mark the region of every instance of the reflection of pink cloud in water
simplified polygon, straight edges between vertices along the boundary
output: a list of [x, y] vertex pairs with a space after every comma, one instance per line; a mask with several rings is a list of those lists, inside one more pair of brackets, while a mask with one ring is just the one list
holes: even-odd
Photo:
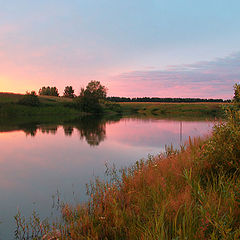
[[[179, 142], [180, 138], [180, 134], [181, 125], [180, 127], [181, 121], [158, 120], [144, 121], [140, 120], [124, 119], [117, 124], [112, 124], [107, 126], [107, 130], [108, 138], [110, 138], [114, 141], [117, 141], [127, 145], [135, 145], [164, 146], [165, 144], [169, 144]], [[206, 127], [206, 122], [196, 122], [182, 121], [182, 132], [184, 141], [188, 139], [188, 136], [196, 136], [208, 134], [210, 128], [214, 124], [210, 121]], [[136, 124], [136, 120], [140, 123]]]

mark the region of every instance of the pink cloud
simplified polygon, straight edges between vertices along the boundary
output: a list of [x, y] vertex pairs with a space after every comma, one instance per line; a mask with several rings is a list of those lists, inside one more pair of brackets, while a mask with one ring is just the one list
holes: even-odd
[[165, 70], [143, 71], [137, 71], [124, 73], [116, 76], [112, 83], [111, 94], [115, 95], [135, 97], [142, 97], [146, 96], [151, 97], [155, 96], [158, 97], [188, 97], [211, 98], [232, 98], [233, 92], [233, 86], [235, 83], [240, 81], [240, 53], [238, 53], [227, 57], [206, 62], [199, 62], [195, 64], [189, 64], [177, 66], [169, 66], [169, 68]]

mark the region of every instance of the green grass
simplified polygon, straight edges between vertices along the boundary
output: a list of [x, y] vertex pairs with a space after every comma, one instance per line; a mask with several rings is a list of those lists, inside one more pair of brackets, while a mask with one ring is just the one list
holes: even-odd
[[39, 97], [40, 102], [40, 106], [28, 106], [19, 104], [18, 101], [25, 95], [18, 94], [4, 93], [0, 93], [0, 114], [1, 122], [8, 122], [14, 120], [26, 122], [36, 121], [40, 121], [42, 119], [43, 122], [49, 119], [50, 120], [54, 121], [55, 118], [56, 120], [63, 119], [67, 119], [67, 118], [71, 119], [78, 116], [83, 115], [80, 111], [74, 108], [73, 107], [72, 99], [58, 97], [44, 96]]
[[[15, 103], [19, 101], [24, 95], [22, 94], [8, 93], [4, 93], [0, 92], [0, 103]], [[70, 98], [59, 97], [49, 96], [39, 96], [40, 102], [43, 103], [55, 103], [68, 102], [72, 102], [72, 99]]]
[[217, 103], [120, 103], [121, 106], [124, 114], [131, 113], [129, 114], [135, 113], [139, 113], [148, 116], [158, 116], [162, 118], [192, 118], [221, 117], [223, 116], [224, 111], [222, 110], [222, 106], [227, 104]]
[[6, 93], [1, 93], [0, 91], [0, 103], [15, 103], [20, 100], [23, 96], [22, 94]]
[[9, 104], [4, 104], [0, 105], [0, 116], [1, 118], [5, 118], [18, 117], [18, 118], [23, 117], [42, 116], [49, 116], [49, 117], [57, 115], [59, 116], [63, 116], [67, 114], [72, 115], [72, 114], [76, 115], [80, 112], [72, 108], [68, 108], [60, 105], [48, 106], [35, 107], [20, 105], [15, 104], [11, 103], [7, 103]]
[[[17, 227], [15, 236], [26, 236], [26, 231], [35, 231], [34, 235], [38, 240], [42, 236], [59, 235], [59, 239], [94, 239], [98, 240], [108, 239], [115, 240], [129, 239], [133, 240], [138, 239], [173, 240], [200, 239], [227, 240], [240, 238], [240, 180], [239, 176], [240, 158], [240, 110], [233, 111], [229, 110], [226, 122], [217, 124], [213, 129], [212, 135], [205, 139], [190, 139], [187, 145], [183, 146], [178, 150], [168, 147], [165, 154], [160, 154], [156, 156], [151, 156], [146, 160], [139, 161], [133, 166], [118, 171], [114, 168], [107, 169], [108, 179], [103, 181], [98, 178], [88, 186], [89, 201], [85, 204], [76, 206], [63, 205], [61, 210], [62, 219], [54, 224], [44, 223], [40, 224], [38, 216], [28, 221], [18, 214], [16, 218]], [[39, 232], [35, 233], [37, 228]]]

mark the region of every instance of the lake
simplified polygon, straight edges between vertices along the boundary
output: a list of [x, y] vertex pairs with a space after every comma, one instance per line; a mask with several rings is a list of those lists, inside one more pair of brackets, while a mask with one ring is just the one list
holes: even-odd
[[8, 124], [0, 125], [0, 161], [1, 165], [0, 172], [0, 240], [14, 239], [15, 224], [14, 219], [18, 209], [26, 216], [30, 216], [34, 208], [43, 217], [49, 217], [56, 214], [52, 207], [57, 201], [56, 196], [67, 202], [75, 203], [87, 200], [85, 185], [96, 176], [104, 177], [106, 163], [111, 167], [114, 163], [117, 168], [128, 166], [143, 158], [147, 158], [148, 154], [157, 154], [164, 151], [166, 145], [172, 144], [176, 147], [186, 142], [189, 137], [208, 135], [213, 125], [213, 121], [181, 121], [165, 119], [133, 118], [117, 118], [108, 120], [88, 117], [74, 122], [53, 124], [29, 123]]

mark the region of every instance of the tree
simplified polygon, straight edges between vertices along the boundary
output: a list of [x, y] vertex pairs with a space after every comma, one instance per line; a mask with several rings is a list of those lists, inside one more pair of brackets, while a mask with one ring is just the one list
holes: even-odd
[[94, 98], [99, 100], [100, 99], [105, 99], [107, 94], [107, 88], [105, 86], [101, 85], [100, 81], [91, 80], [93, 81], [89, 82], [85, 90], [84, 95], [89, 96], [89, 95]]
[[104, 86], [98, 81], [92, 81], [90, 82], [89, 82], [86, 88], [87, 89], [81, 88], [81, 89], [79, 97], [76, 98], [75, 102], [75, 106], [82, 111], [87, 112], [99, 114], [103, 112], [103, 109], [101, 105], [99, 100], [102, 99], [106, 98], [107, 90], [108, 89]]
[[234, 94], [233, 101], [236, 103], [240, 103], [240, 84], [237, 84], [237, 82], [234, 86]]
[[39, 90], [39, 95], [54, 96], [59, 96], [58, 89], [55, 87], [51, 87], [47, 86], [46, 88], [45, 86], [40, 89]]
[[53, 96], [59, 96], [58, 89], [55, 87], [51, 87], [50, 91], [50, 95]]
[[64, 97], [74, 98], [75, 97], [74, 92], [74, 90], [72, 86], [66, 86], [63, 94]]

